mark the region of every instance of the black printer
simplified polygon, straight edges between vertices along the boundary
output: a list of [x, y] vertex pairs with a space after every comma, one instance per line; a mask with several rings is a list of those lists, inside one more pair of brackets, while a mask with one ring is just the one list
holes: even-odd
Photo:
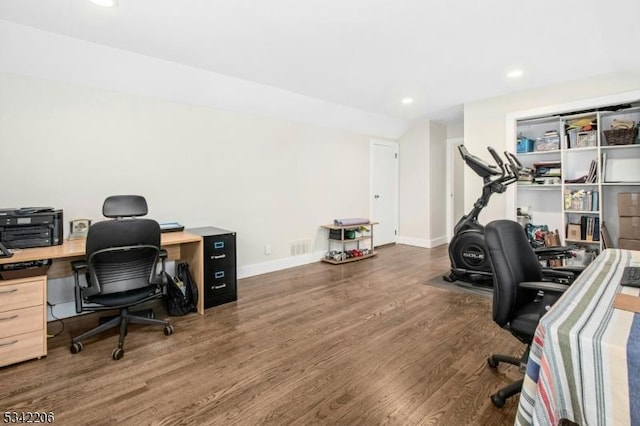
[[7, 248], [14, 249], [59, 245], [63, 243], [63, 211], [54, 209], [49, 207], [26, 207], [17, 209], [0, 209], [0, 240]]

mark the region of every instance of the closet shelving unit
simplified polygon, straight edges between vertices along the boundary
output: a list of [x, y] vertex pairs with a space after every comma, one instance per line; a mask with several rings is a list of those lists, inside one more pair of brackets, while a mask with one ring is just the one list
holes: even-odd
[[[544, 162], [560, 162], [561, 176], [558, 183], [552, 179], [542, 184], [524, 184], [519, 182], [517, 186], [516, 205], [530, 207], [532, 222], [537, 225], [546, 224], [550, 230], [558, 230], [563, 244], [575, 244], [593, 250], [600, 251], [603, 247], [603, 238], [595, 233], [594, 238], [588, 238], [584, 235], [576, 239], [575, 233], [569, 234], [569, 225], [589, 221], [593, 226], [604, 223], [615, 247], [619, 235], [618, 228], [617, 198], [619, 193], [628, 192], [640, 192], [640, 182], [622, 181], [612, 182], [606, 167], [611, 167], [611, 160], [626, 159], [640, 169], [640, 142], [637, 137], [632, 144], [622, 145], [610, 145], [602, 131], [610, 129], [614, 119], [629, 120], [640, 124], [640, 101], [629, 107], [601, 107], [597, 110], [573, 114], [554, 115], [517, 120], [516, 125], [516, 134], [513, 138], [524, 137], [539, 142], [544, 140], [545, 133], [555, 129], [560, 137], [560, 142], [556, 149], [545, 151], [536, 151], [516, 154], [525, 167], [533, 168], [534, 164]], [[581, 119], [594, 123], [592, 133], [580, 132], [567, 132], [569, 123]], [[574, 180], [589, 174], [592, 161], [597, 165], [594, 182], [586, 183], [567, 183], [567, 180]], [[591, 198], [591, 204], [577, 205], [567, 198], [572, 194], [585, 194], [585, 200]]]

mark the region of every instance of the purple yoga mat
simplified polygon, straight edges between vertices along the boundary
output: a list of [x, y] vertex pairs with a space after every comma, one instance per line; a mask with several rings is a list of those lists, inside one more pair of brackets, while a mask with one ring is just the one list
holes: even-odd
[[366, 218], [346, 218], [342, 219], [336, 219], [334, 220], [334, 224], [338, 226], [347, 226], [363, 224], [369, 224], [370, 220]]

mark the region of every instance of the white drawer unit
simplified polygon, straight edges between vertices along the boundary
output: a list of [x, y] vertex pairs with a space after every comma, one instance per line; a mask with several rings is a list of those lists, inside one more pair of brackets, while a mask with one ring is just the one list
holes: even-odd
[[47, 351], [46, 344], [46, 307], [47, 277], [43, 276], [0, 281], [0, 367], [25, 360], [46, 356]]

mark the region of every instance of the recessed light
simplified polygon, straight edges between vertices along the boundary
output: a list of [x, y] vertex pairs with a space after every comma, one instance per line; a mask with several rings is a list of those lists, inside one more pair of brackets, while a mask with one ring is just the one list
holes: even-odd
[[521, 77], [523, 75], [523, 71], [520, 69], [515, 69], [513, 70], [508, 72], [507, 75], [508, 78], [512, 78], [513, 79]]
[[90, 0], [95, 4], [104, 7], [116, 7], [117, 5], [117, 0]]
[[402, 104], [408, 105], [412, 103], [413, 103], [413, 99], [409, 97], [406, 97], [401, 100]]

